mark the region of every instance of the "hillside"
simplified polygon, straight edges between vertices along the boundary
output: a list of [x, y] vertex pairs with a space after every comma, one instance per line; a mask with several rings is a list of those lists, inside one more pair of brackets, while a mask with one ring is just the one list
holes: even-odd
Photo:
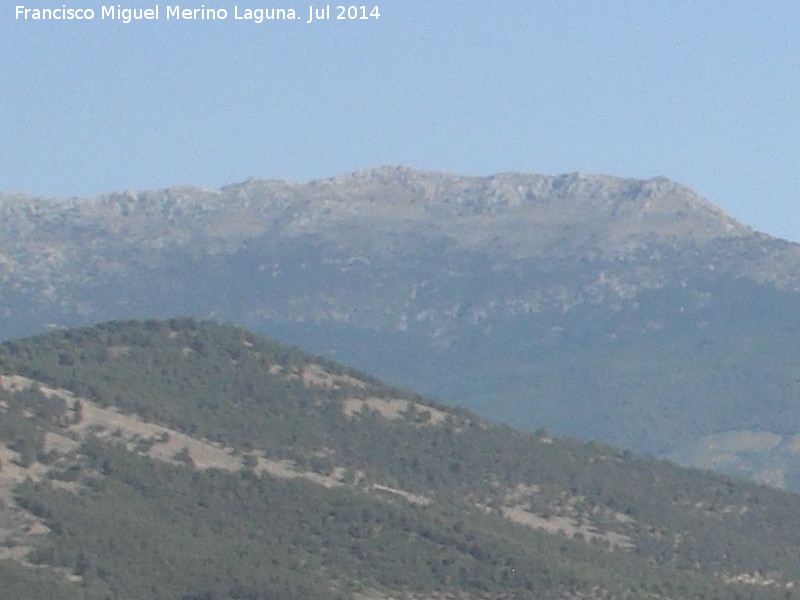
[[800, 312], [800, 246], [762, 235], [735, 221], [685, 187], [660, 177], [645, 181], [584, 174], [549, 176], [508, 173], [486, 177], [424, 172], [402, 167], [380, 167], [307, 184], [255, 179], [216, 190], [180, 188], [61, 200], [14, 196], [0, 196], [0, 340], [111, 319], [169, 317], [177, 313], [232, 322], [370, 371], [387, 380], [468, 407], [485, 417], [532, 430], [545, 426], [556, 434], [596, 440], [800, 490], [798, 383]]
[[795, 555], [800, 535], [790, 524], [800, 517], [800, 500], [796, 495], [589, 444], [488, 424], [475, 415], [384, 384], [371, 376], [281, 345], [238, 328], [185, 318], [166, 321], [116, 322], [5, 343], [0, 348], [0, 575], [5, 594], [18, 600], [32, 598], [161, 600], [313, 598], [368, 600], [453, 598], [776, 599], [793, 598], [800, 575]]

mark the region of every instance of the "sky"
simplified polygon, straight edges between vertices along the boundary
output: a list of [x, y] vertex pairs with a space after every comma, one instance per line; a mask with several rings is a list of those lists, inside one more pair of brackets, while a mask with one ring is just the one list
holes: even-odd
[[[253, 177], [308, 181], [390, 163], [478, 176], [511, 171], [557, 175], [576, 171], [639, 178], [664, 176], [684, 184], [747, 225], [778, 237], [800, 242], [800, 3], [792, 1], [586, 0], [388, 0], [353, 4], [379, 10], [379, 19], [308, 21], [310, 7], [325, 7], [326, 3], [297, 0], [187, 0], [183, 2], [84, 0], [3, 0], [0, 4], [0, 190], [63, 198], [185, 185], [216, 188]], [[94, 9], [93, 20], [16, 19], [17, 8]], [[159, 19], [126, 23], [99, 17], [103, 5], [131, 8], [159, 8]], [[167, 20], [169, 6], [229, 11], [226, 20]], [[233, 18], [236, 6], [241, 16], [249, 9], [295, 9], [298, 19], [257, 22]]]

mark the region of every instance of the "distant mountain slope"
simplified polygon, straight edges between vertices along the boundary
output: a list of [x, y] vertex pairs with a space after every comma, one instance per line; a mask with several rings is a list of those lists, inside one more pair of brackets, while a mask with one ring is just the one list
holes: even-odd
[[[488, 417], [531, 429], [544, 426], [559, 434], [606, 441], [799, 489], [800, 479], [794, 436], [800, 434], [797, 379], [800, 362], [800, 246], [762, 235], [738, 223], [684, 187], [662, 178], [645, 181], [576, 174], [553, 177], [521, 174], [469, 177], [397, 167], [383, 167], [307, 184], [254, 180], [216, 190], [184, 188], [67, 200], [6, 196], [0, 200], [0, 338], [40, 332], [49, 325], [68, 326], [110, 319], [165, 317], [181, 313], [238, 323], [366, 368], [393, 382], [462, 403]], [[774, 446], [731, 443], [739, 433], [778, 437]], [[724, 452], [713, 441], [727, 435]]]
[[373, 377], [277, 344], [237, 328], [186, 319], [116, 323], [9, 342], [0, 347], [0, 583], [16, 600], [47, 598], [158, 600], [304, 598], [370, 600], [450, 598], [469, 599], [782, 599], [794, 597], [800, 574], [795, 555], [800, 533], [786, 525], [800, 518], [800, 498], [793, 494], [620, 453], [609, 447], [567, 441], [488, 424], [466, 410], [449, 408], [409, 392], [388, 387]]

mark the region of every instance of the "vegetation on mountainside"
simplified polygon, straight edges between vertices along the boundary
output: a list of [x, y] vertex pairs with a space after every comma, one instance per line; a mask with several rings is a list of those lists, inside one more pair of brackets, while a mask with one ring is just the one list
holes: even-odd
[[388, 166], [307, 184], [252, 180], [220, 189], [176, 188], [62, 200], [0, 195], [0, 340], [41, 331], [49, 325], [68, 326], [111, 319], [189, 314], [237, 323], [360, 366], [384, 378], [478, 411], [487, 418], [533, 429], [544, 423], [557, 434], [600, 440], [655, 455], [678, 457], [696, 464], [739, 467], [735, 471], [800, 490], [800, 457], [791, 444], [751, 456], [747, 448], [731, 457], [685, 451], [704, 447], [705, 437], [722, 432], [755, 431], [792, 436], [800, 432], [796, 382], [800, 348], [795, 339], [800, 320], [800, 246], [751, 231], [682, 186], [660, 177], [647, 181], [575, 173], [552, 177], [515, 173], [470, 177]]
[[[18, 484], [13, 494], [14, 507], [40, 520], [50, 532], [29, 551], [28, 559], [42, 569], [0, 561], [0, 580], [20, 600], [48, 597], [72, 599], [239, 600], [351, 598], [356, 591], [425, 597], [441, 592], [476, 598], [784, 599], [793, 597], [800, 570], [794, 550], [800, 545], [800, 532], [786, 525], [800, 518], [800, 499], [791, 494], [638, 457], [607, 447], [487, 425], [467, 411], [447, 409], [411, 392], [391, 388], [367, 375], [274, 343], [237, 328], [187, 320], [110, 323], [0, 345], [0, 375], [23, 376], [39, 383], [0, 390], [0, 446], [13, 450], [13, 467], [42, 469], [46, 474]], [[53, 447], [54, 436], [69, 437], [90, 406], [110, 407], [229, 450], [242, 459], [236, 470], [195, 466], [188, 449], [169, 463], [149, 453], [154, 441], [146, 437], [131, 445], [121, 432], [91, 431], [60, 452]], [[255, 469], [260, 457], [288, 461], [296, 471], [326, 478], [273, 476]], [[52, 388], [68, 389], [81, 399], [54, 394]], [[746, 586], [746, 576], [772, 583]]]

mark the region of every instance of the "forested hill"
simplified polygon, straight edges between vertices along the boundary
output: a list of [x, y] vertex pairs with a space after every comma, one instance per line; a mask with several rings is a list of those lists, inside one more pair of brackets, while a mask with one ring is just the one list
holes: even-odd
[[607, 447], [490, 425], [466, 410], [449, 408], [408, 391], [391, 388], [372, 377], [229, 326], [178, 318], [170, 321], [118, 322], [5, 343], [0, 350], [0, 596], [17, 599], [241, 600], [308, 599], [660, 599], [794, 598], [800, 577], [798, 560], [800, 500], [796, 495], [636, 456]]

